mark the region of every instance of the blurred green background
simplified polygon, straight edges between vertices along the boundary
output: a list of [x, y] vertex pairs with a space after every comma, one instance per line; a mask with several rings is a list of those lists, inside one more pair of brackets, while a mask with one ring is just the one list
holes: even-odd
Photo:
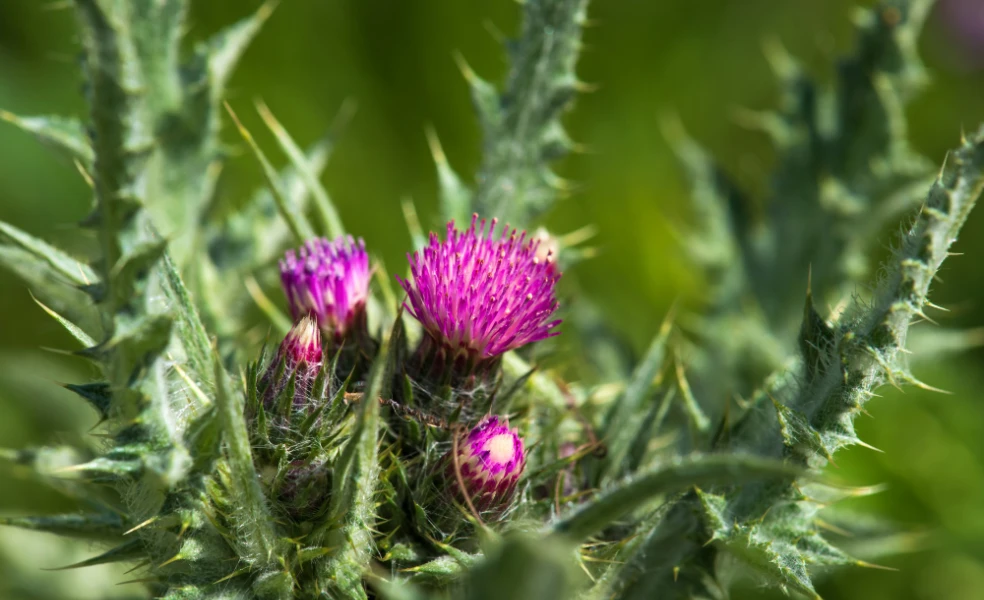
[[[772, 158], [764, 137], [736, 126], [735, 110], [773, 106], [777, 91], [761, 51], [763, 40], [777, 38], [824, 80], [830, 78], [835, 58], [850, 49], [851, 0], [596, 0], [578, 74], [598, 89], [581, 97], [566, 120], [573, 137], [589, 149], [558, 164], [558, 171], [579, 186], [545, 221], [557, 233], [595, 223], [599, 255], [566, 273], [632, 347], [642, 349], [674, 299], [693, 304], [700, 299], [701, 284], [675, 241], [688, 220], [687, 189], [657, 125], [661, 116], [673, 111], [748, 189], [762, 190]], [[454, 168], [469, 177], [478, 165], [481, 140], [465, 84], [452, 56], [458, 52], [486, 79], [500, 80], [506, 68], [499, 38], [516, 30], [518, 10], [509, 0], [284, 0], [247, 55], [231, 86], [230, 103], [273, 156], [275, 147], [252, 108], [262, 98], [300, 142], [312, 142], [326, 129], [346, 97], [357, 101], [358, 111], [337, 148], [324, 179], [346, 223], [397, 271], [409, 243], [400, 208], [400, 198], [412, 197], [425, 224], [435, 226], [436, 180], [423, 131], [433, 125]], [[832, 574], [818, 586], [824, 598], [984, 599], [984, 405], [976, 392], [984, 385], [984, 351], [917, 367], [919, 377], [954, 394], [887, 391], [868, 406], [872, 416], [859, 421], [861, 437], [885, 453], [856, 448], [837, 457], [836, 473], [854, 484], [887, 483], [887, 491], [850, 505], [895, 521], [903, 530], [929, 532], [914, 552], [878, 560], [899, 571], [856, 569]], [[85, 433], [96, 417], [52, 383], [91, 376], [83, 362], [44, 349], [73, 347], [64, 332], [32, 302], [27, 290], [6, 273], [0, 273], [0, 448], [56, 442]], [[73, 15], [64, 1], [2, 0], [0, 4], [0, 108], [21, 114], [82, 112]], [[973, 128], [984, 116], [984, 46], [966, 38], [974, 20], [947, 18], [947, 6], [936, 7], [920, 44], [934, 83], [910, 108], [914, 145], [938, 163], [958, 139], [961, 127]], [[17, 129], [0, 123], [0, 219], [74, 249], [85, 246], [68, 228], [87, 213], [90, 196], [77, 172]], [[3, 528], [0, 532], [0, 599], [49, 598], [55, 588], [66, 598], [139, 597], [136, 585], [113, 585], [127, 577], [112, 568], [44, 572], [90, 555], [91, 547]], [[956, 249], [967, 254], [946, 264], [933, 299], [952, 310], [940, 318], [948, 327], [984, 327], [984, 209], [977, 210]], [[0, 514], [53, 511], [67, 505], [4, 466], [0, 472]], [[255, 9], [257, 1], [194, 1], [188, 36], [197, 40]], [[234, 155], [225, 172], [222, 202], [234, 206], [261, 182], [255, 164], [226, 132]], [[941, 0], [941, 4], [978, 4], [977, 31], [984, 40], [984, 1]], [[747, 587], [742, 597], [773, 596], [771, 592]]]

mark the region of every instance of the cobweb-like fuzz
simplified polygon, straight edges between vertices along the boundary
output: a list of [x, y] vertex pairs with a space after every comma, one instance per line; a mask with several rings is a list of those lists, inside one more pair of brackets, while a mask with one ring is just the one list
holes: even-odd
[[544, 257], [536, 256], [539, 242], [506, 227], [498, 238], [494, 236], [497, 220], [493, 219], [489, 227], [475, 215], [468, 230], [463, 233], [455, 229], [453, 221], [447, 224], [447, 237], [443, 242], [432, 232], [428, 246], [408, 257], [411, 268], [411, 279], [398, 279], [408, 296], [405, 307], [423, 326], [436, 343], [454, 355], [465, 355], [478, 359], [492, 358], [505, 352], [560, 333], [552, 330], [561, 320], [550, 320], [558, 305], [553, 291], [560, 276], [550, 252]]
[[365, 324], [365, 309], [371, 273], [364, 241], [347, 236], [332, 241], [322, 238], [310, 240], [297, 250], [289, 250], [280, 262], [281, 279], [294, 321], [309, 314], [314, 316], [326, 338], [340, 341], [353, 329]]

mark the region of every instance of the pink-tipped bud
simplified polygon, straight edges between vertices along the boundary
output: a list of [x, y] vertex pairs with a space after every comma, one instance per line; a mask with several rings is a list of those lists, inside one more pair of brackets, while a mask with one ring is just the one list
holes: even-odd
[[454, 469], [459, 470], [464, 487], [477, 509], [486, 510], [502, 506], [510, 500], [525, 466], [525, 451], [523, 441], [516, 431], [494, 415], [484, 419], [466, 435], [462, 435], [457, 441], [457, 456], [449, 456], [449, 472], [452, 488], [460, 489]]
[[296, 367], [303, 364], [310, 367], [320, 368], [323, 357], [320, 332], [316, 322], [311, 317], [304, 317], [293, 327], [281, 343], [278, 357], [286, 361], [289, 366]]
[[311, 316], [305, 316], [296, 323], [281, 343], [277, 355], [264, 374], [260, 388], [266, 387], [263, 393], [264, 406], [269, 409], [275, 405], [277, 397], [282, 393], [293, 376], [295, 384], [294, 407], [305, 405], [322, 366], [323, 355], [320, 330], [316, 321]]

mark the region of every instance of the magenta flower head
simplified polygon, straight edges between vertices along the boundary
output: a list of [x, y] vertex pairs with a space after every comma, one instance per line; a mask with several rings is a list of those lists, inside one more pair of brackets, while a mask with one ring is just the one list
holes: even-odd
[[368, 257], [363, 240], [346, 236], [332, 241], [322, 238], [307, 241], [298, 251], [289, 250], [280, 262], [281, 279], [290, 307], [291, 314], [295, 320], [307, 315], [313, 315], [325, 336], [339, 343], [351, 331], [365, 328], [365, 309], [371, 274]]
[[452, 487], [461, 491], [454, 469], [459, 469], [465, 489], [477, 509], [486, 510], [501, 506], [509, 500], [525, 467], [525, 451], [523, 442], [517, 432], [496, 416], [487, 416], [467, 434], [460, 437], [456, 442], [457, 458], [449, 456], [449, 473]]
[[537, 256], [539, 241], [505, 228], [497, 238], [494, 234], [497, 222], [494, 218], [489, 227], [475, 215], [468, 230], [463, 233], [456, 229], [453, 221], [447, 224], [447, 238], [442, 242], [432, 232], [428, 246], [410, 256], [411, 278], [407, 280], [397, 278], [409, 297], [404, 307], [422, 324], [427, 336], [424, 340], [436, 346], [436, 351], [452, 362], [465, 361], [472, 364], [495, 358], [505, 352], [560, 333], [551, 330], [561, 322], [550, 318], [558, 307], [553, 291], [560, 274], [552, 263], [553, 255]]
[[295, 380], [295, 391], [293, 405], [299, 407], [309, 403], [309, 395], [314, 392], [313, 387], [322, 366], [323, 354], [319, 327], [311, 316], [305, 316], [293, 326], [279, 346], [278, 353], [261, 379], [260, 388], [263, 392], [263, 404], [266, 409], [272, 409], [275, 405], [278, 397], [288, 385], [291, 377]]

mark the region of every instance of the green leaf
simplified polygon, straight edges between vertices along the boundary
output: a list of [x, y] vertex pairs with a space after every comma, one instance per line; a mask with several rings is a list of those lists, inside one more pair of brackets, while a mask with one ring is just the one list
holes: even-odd
[[614, 401], [605, 421], [602, 437], [608, 446], [608, 450], [602, 474], [607, 478], [619, 476], [631, 446], [644, 422], [643, 416], [655, 377], [663, 365], [669, 336], [672, 330], [671, 319], [667, 318], [652, 341], [646, 354], [636, 367], [628, 381], [624, 390]]
[[228, 82], [240, 60], [252, 41], [272, 14], [277, 4], [277, 0], [267, 0], [252, 15], [224, 29], [211, 38], [208, 43], [208, 65], [212, 80], [213, 95], [216, 99], [221, 97]]
[[333, 239], [345, 235], [345, 230], [338, 213], [327, 192], [310, 166], [304, 153], [270, 111], [264, 104], [259, 103], [257, 107], [260, 114], [265, 123], [276, 138], [282, 149], [288, 157], [294, 170], [308, 189], [314, 200], [315, 205], [324, 223], [328, 236]]
[[285, 194], [280, 177], [247, 129], [242, 124], [227, 103], [226, 108], [243, 138], [249, 146], [254, 156], [260, 164], [265, 178], [282, 217], [287, 224], [295, 239], [296, 244], [300, 244], [315, 237], [314, 231], [304, 215], [289, 203]]
[[98, 277], [90, 267], [57, 248], [16, 228], [10, 224], [0, 221], [0, 241], [29, 253], [47, 265], [53, 273], [61, 277], [65, 282], [77, 287], [89, 286], [98, 282]]
[[143, 540], [135, 538], [115, 547], [110, 550], [92, 558], [86, 560], [62, 567], [45, 570], [57, 571], [89, 567], [103, 564], [134, 561], [146, 557], [146, 549]]
[[86, 400], [99, 413], [102, 420], [109, 416], [112, 400], [112, 393], [109, 384], [104, 382], [99, 383], [79, 384], [61, 384], [64, 388], [76, 394]]
[[97, 514], [67, 514], [38, 517], [0, 517], [0, 525], [10, 526], [56, 534], [67, 537], [100, 540], [116, 540], [124, 533], [123, 519], [116, 513], [99, 513]]
[[150, 315], [128, 325], [127, 329], [119, 328], [111, 339], [81, 353], [104, 360], [109, 360], [111, 356], [116, 357], [115, 366], [119, 375], [126, 377], [127, 382], [135, 380], [156, 360], [169, 344], [173, 322], [169, 315]]
[[32, 294], [53, 310], [73, 323], [79, 324], [81, 329], [95, 332], [101, 329], [99, 315], [87, 293], [78, 289], [53, 270], [48, 263], [31, 253], [16, 247], [0, 244], [0, 268], [5, 268], [24, 282]]
[[804, 361], [807, 379], [811, 380], [823, 371], [826, 366], [821, 362], [828, 356], [830, 347], [834, 344], [834, 331], [816, 310], [814, 304], [811, 290], [808, 288], [803, 319], [799, 335], [799, 343], [800, 351]]
[[0, 109], [0, 120], [4, 120], [33, 135], [44, 144], [54, 148], [72, 160], [76, 160], [87, 170], [93, 162], [93, 151], [85, 131], [83, 124], [76, 119], [59, 116], [46, 116], [22, 117]]
[[523, 22], [520, 38], [510, 46], [511, 67], [503, 93], [499, 97], [490, 86], [464, 67], [484, 129], [484, 152], [474, 203], [475, 211], [486, 217], [495, 217], [518, 226], [528, 226], [533, 219], [549, 209], [562, 185], [546, 164], [566, 150], [569, 144], [558, 134], [560, 113], [569, 103], [579, 85], [574, 74], [574, 67], [581, 44], [581, 26], [585, 20], [586, 0], [527, 0], [523, 5]]
[[113, 267], [109, 274], [111, 294], [109, 298], [113, 310], [127, 306], [137, 297], [143, 294], [147, 281], [147, 276], [153, 266], [164, 257], [167, 247], [167, 241], [158, 239], [141, 240], [132, 245]]
[[236, 540], [243, 546], [240, 550], [240, 556], [260, 563], [255, 566], [275, 567], [280, 544], [264, 494], [254, 468], [254, 462], [241, 399], [232, 392], [231, 384], [218, 356], [214, 355], [214, 374], [218, 412], [225, 440], [230, 474], [229, 482], [232, 488], [229, 492], [234, 513], [229, 516], [242, 527]]
[[208, 333], [201, 321], [197, 308], [194, 304], [176, 266], [169, 255], [165, 254], [160, 264], [166, 283], [167, 296], [176, 303], [178, 309], [173, 311], [177, 335], [197, 376], [206, 381], [211, 381], [211, 370], [210, 366], [211, 346]]
[[135, 184], [153, 144], [151, 129], [142, 123], [138, 93], [145, 89], [136, 48], [128, 35], [126, 21], [117, 14], [109, 14], [104, 4], [95, 0], [75, 0], [84, 54], [93, 148], [95, 155], [92, 176], [94, 183], [102, 249], [101, 261], [107, 271], [116, 265], [134, 233], [140, 231], [140, 224], [135, 218], [140, 206]]
[[411, 568], [405, 569], [408, 573], [413, 573], [412, 581], [429, 581], [441, 585], [446, 585], [455, 581], [465, 572], [465, 566], [451, 556], [443, 555], [425, 563]]
[[[472, 210], [472, 201], [473, 193], [461, 180], [450, 166], [436, 133], [432, 128], [428, 128], [426, 131], [433, 161], [437, 169], [440, 198], [441, 215], [445, 222], [452, 221], [463, 224], [469, 221]], [[415, 247], [420, 248], [423, 244], [419, 246], [415, 242]]]
[[804, 446], [807, 451], [806, 456], [817, 454], [829, 460], [832, 456], [830, 450], [826, 445], [820, 433], [811, 426], [806, 417], [802, 413], [786, 406], [777, 400], [773, 399], [773, 404], [776, 410], [783, 442], [790, 450], [802, 452]]
[[368, 377], [368, 385], [357, 413], [351, 438], [347, 441], [336, 464], [332, 484], [332, 496], [328, 511], [327, 530], [319, 532], [325, 539], [325, 546], [337, 549], [323, 569], [331, 594], [341, 598], [362, 599], [366, 597], [362, 581], [370, 560], [376, 511], [375, 496], [379, 475], [378, 452], [378, 433], [380, 422], [380, 411], [378, 399], [384, 391], [392, 332], [385, 335]]
[[550, 530], [576, 540], [582, 540], [600, 531], [635, 510], [651, 502], [659, 496], [683, 490], [691, 486], [715, 484], [719, 485], [734, 484], [752, 480], [795, 478], [802, 470], [775, 460], [735, 454], [711, 454], [677, 459], [634, 475], [602, 492], [553, 524]]
[[66, 319], [34, 297], [35, 302], [50, 316], [56, 320], [60, 324], [78, 341], [85, 347], [93, 347], [97, 342], [79, 327], [70, 321]]
[[464, 597], [468, 600], [501, 600], [507, 598], [511, 600], [567, 600], [572, 597], [578, 578], [574, 564], [575, 549], [557, 538], [532, 539], [524, 536], [515, 536], [498, 545], [489, 555], [487, 559], [472, 570], [464, 585], [465, 589]]
[[753, 569], [756, 574], [770, 584], [778, 587], [787, 593], [793, 591], [815, 600], [821, 600], [816, 592], [811, 581], [804, 558], [796, 548], [787, 543], [778, 541], [766, 541], [756, 538], [750, 530], [737, 532], [728, 538], [715, 542], [724, 547], [744, 564]]

